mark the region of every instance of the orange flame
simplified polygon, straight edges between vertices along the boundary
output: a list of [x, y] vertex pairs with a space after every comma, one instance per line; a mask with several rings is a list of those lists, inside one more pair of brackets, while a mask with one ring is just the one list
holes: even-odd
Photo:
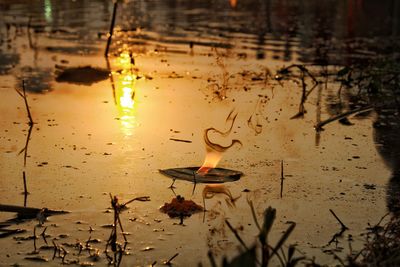
[[198, 169], [197, 174], [203, 174], [201, 175], [207, 174], [209, 170], [216, 167], [222, 157], [222, 153], [229, 149], [237, 143], [241, 145], [243, 144], [239, 140], [235, 139], [232, 140], [230, 145], [226, 146], [223, 146], [219, 144], [211, 142], [208, 135], [209, 131], [213, 131], [224, 137], [229, 135], [231, 132], [238, 113], [234, 113], [234, 110], [232, 110], [226, 119], [226, 122], [231, 121], [231, 125], [229, 129], [225, 132], [220, 131], [212, 127], [208, 128], [204, 131], [204, 139], [206, 146], [206, 157], [204, 162], [202, 166]]
[[208, 147], [206, 147], [206, 156], [203, 164], [197, 171], [198, 174], [207, 174], [209, 170], [215, 168], [221, 159], [222, 157], [222, 153], [211, 149]]

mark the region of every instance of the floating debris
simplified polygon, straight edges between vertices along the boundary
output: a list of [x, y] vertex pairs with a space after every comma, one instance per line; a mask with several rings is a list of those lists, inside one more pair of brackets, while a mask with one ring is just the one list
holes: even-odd
[[368, 190], [375, 190], [376, 189], [376, 185], [374, 184], [365, 184], [367, 183], [363, 184], [363, 187]]
[[156, 249], [154, 247], [150, 247], [148, 246], [140, 250], [142, 251], [146, 252], [144, 251], [150, 251]]
[[191, 143], [193, 142], [190, 140], [180, 139], [174, 138], [170, 138], [169, 140], [178, 142]]
[[79, 266], [94, 266], [94, 263], [88, 262], [81, 262], [80, 261]]

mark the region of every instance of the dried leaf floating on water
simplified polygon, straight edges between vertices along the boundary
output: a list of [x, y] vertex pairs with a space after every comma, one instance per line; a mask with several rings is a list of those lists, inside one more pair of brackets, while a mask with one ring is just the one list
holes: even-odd
[[82, 85], [90, 85], [97, 82], [108, 79], [110, 72], [107, 70], [99, 68], [95, 68], [90, 66], [86, 66], [82, 67], [77, 67], [67, 68], [57, 75], [56, 80], [58, 82], [64, 82]]
[[172, 199], [173, 200], [169, 203], [165, 203], [160, 209], [161, 212], [167, 213], [170, 218], [176, 218], [189, 217], [193, 214], [197, 212], [203, 211], [203, 207], [202, 207], [191, 200], [186, 200], [182, 197], [178, 195], [177, 197]]
[[200, 167], [188, 167], [184, 168], [174, 168], [159, 170], [160, 173], [169, 177], [173, 179], [184, 180], [197, 183], [220, 183], [231, 182], [239, 180], [243, 173], [239, 171], [226, 169], [222, 168], [213, 168], [209, 169], [207, 173], [197, 173]]

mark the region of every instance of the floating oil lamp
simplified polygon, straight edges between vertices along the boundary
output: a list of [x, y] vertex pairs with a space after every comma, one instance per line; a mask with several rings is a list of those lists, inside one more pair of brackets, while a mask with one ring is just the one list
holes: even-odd
[[161, 174], [165, 175], [173, 179], [172, 187], [176, 179], [189, 181], [196, 183], [224, 183], [239, 180], [243, 173], [239, 171], [221, 168], [216, 167], [222, 156], [223, 151], [224, 152], [236, 144], [242, 145], [241, 141], [234, 139], [229, 146], [224, 146], [211, 142], [208, 135], [210, 131], [214, 131], [222, 136], [226, 136], [230, 134], [237, 116], [232, 109], [225, 122], [231, 121], [231, 126], [225, 133], [214, 128], [209, 128], [204, 131], [204, 138], [206, 146], [206, 157], [202, 167], [194, 167], [174, 168], [159, 170]]

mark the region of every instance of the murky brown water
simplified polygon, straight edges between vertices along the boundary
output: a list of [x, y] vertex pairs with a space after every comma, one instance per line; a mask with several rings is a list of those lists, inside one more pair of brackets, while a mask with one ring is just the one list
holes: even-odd
[[[68, 250], [67, 260], [91, 261], [98, 266], [108, 265], [104, 251], [111, 229], [102, 226], [113, 223], [113, 215], [107, 211], [110, 206], [109, 192], [124, 202], [138, 196], [150, 196], [150, 202], [134, 202], [120, 215], [124, 229], [127, 233], [129, 255], [123, 256], [121, 266], [160, 264], [177, 253], [173, 263], [179, 266], [196, 266], [200, 262], [208, 266], [207, 250], [211, 249], [219, 256], [236, 254], [239, 243], [223, 221], [227, 219], [236, 227], [247, 244], [254, 242], [257, 232], [247, 200], [253, 200], [259, 218], [268, 206], [277, 208], [277, 218], [271, 238], [273, 244], [292, 220], [298, 224], [287, 242], [297, 244], [300, 251], [324, 264], [335, 264], [333, 256], [323, 250], [347, 253], [347, 234], [353, 235], [355, 249], [360, 247], [364, 238], [361, 234], [369, 223], [374, 224], [390, 209], [396, 210], [399, 151], [397, 141], [399, 127], [398, 113], [392, 109], [379, 109], [324, 126], [325, 131], [317, 133], [314, 128], [317, 123], [337, 114], [369, 105], [373, 100], [366, 101], [353, 87], [338, 96], [339, 83], [332, 78], [325, 84], [325, 77], [317, 76], [321, 83], [310, 93], [304, 106], [304, 118], [290, 119], [298, 113], [302, 92], [300, 81], [274, 80], [274, 73], [280, 68], [295, 63], [315, 63], [324, 65], [308, 67], [313, 74], [328, 70], [336, 73], [342, 65], [356, 62], [366, 64], [384, 57], [395, 57], [398, 50], [399, 4], [395, 1], [384, 1], [380, 4], [361, 1], [309, 1], [305, 4], [295, 1], [128, 1], [119, 6], [109, 63], [103, 56], [113, 4], [108, 1], [1, 1], [0, 6], [0, 115], [0, 204], [24, 206], [22, 172], [26, 171], [28, 192], [26, 206], [71, 211], [68, 215], [51, 216], [45, 224], [50, 246], [53, 239]], [[212, 126], [224, 132], [231, 125], [225, 120], [233, 108], [238, 114], [231, 134], [226, 138], [210, 135], [213, 140], [225, 146], [233, 139], [241, 140], [242, 146], [235, 146], [223, 153], [219, 167], [242, 171], [244, 175], [240, 180], [225, 184], [234, 198], [240, 196], [233, 207], [226, 202], [227, 195], [218, 195], [205, 201], [208, 212], [195, 214], [184, 220], [185, 227], [158, 210], [178, 194], [199, 204], [203, 204], [202, 191], [206, 185], [176, 180], [174, 192], [168, 188], [172, 181], [159, 173], [159, 169], [200, 166], [205, 158], [204, 130]], [[24, 228], [26, 233], [0, 239], [0, 265], [8, 265], [16, 263], [28, 266], [39, 263], [24, 260], [34, 249], [32, 240], [23, 241], [13, 238], [31, 236], [37, 220], [9, 225], [9, 229]], [[56, 82], [56, 78], [64, 69], [88, 65], [111, 70], [111, 77], [91, 85]], [[29, 128], [23, 100], [14, 89], [21, 89], [22, 79], [26, 86], [30, 108], [34, 122], [25, 167], [23, 154], [18, 154], [25, 144]], [[101, 241], [92, 245], [102, 253], [97, 263], [85, 252], [78, 256], [78, 250], [67, 245], [87, 241], [90, 237]], [[338, 245], [325, 246], [340, 226], [328, 209], [333, 210], [350, 229]], [[52, 260], [53, 250], [41, 250], [39, 254], [49, 258], [48, 265], [60, 265], [61, 259]], [[281, 163], [283, 159], [285, 179], [281, 198]], [[0, 213], [2, 222], [12, 218], [12, 214]], [[312, 85], [312, 78], [305, 78], [309, 90]], [[45, 244], [39, 237], [37, 247]]]

